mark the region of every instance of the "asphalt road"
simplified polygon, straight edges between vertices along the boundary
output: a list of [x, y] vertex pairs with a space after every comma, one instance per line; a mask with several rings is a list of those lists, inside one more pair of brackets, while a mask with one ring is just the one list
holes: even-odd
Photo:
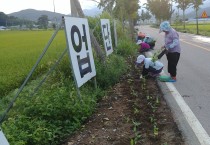
[[[181, 54], [177, 69], [177, 82], [173, 83], [179, 93], [183, 98], [186, 103], [190, 108], [200, 123], [208, 134], [209, 136], [210, 134], [210, 78], [210, 37], [205, 37], [189, 34], [183, 33], [179, 33], [180, 37], [181, 48], [182, 48]], [[159, 29], [152, 28], [149, 26], [138, 26], [139, 30], [147, 35], [154, 37], [156, 41], [155, 51], [160, 48], [164, 45], [164, 33], [159, 33]], [[165, 55], [161, 59], [165, 66], [164, 71], [167, 75], [167, 61]]]

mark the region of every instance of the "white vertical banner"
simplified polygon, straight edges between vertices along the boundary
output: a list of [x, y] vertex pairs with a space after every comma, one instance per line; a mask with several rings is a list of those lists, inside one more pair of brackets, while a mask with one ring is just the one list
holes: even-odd
[[112, 42], [111, 35], [110, 27], [110, 23], [109, 19], [101, 19], [101, 28], [104, 44], [104, 45], [106, 53], [107, 56], [113, 52]]
[[6, 138], [4, 134], [0, 128], [0, 145], [9, 145], [9, 143]]
[[96, 75], [94, 60], [92, 50], [89, 32], [89, 27], [87, 19], [83, 18], [65, 17], [64, 16], [65, 22], [65, 27], [67, 40], [70, 56], [69, 54], [72, 67], [76, 81], [78, 87], [80, 87], [89, 80]]

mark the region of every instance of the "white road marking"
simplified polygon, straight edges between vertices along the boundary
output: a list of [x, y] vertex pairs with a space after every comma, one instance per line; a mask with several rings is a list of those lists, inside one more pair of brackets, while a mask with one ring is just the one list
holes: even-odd
[[[169, 90], [174, 98], [176, 102], [180, 108], [185, 118], [192, 129], [201, 145], [210, 145], [210, 138], [208, 134], [202, 126], [196, 117], [187, 104], [182, 97], [173, 84], [174, 83], [168, 82], [166, 82], [166, 84]], [[152, 56], [152, 53], [150, 52], [147, 53], [149, 54], [147, 55]], [[161, 75], [165, 75], [164, 71], [162, 71]]]
[[190, 45], [192, 45], [198, 47], [207, 51], [210, 51], [210, 49], [208, 49], [204, 47], [194, 44], [191, 43], [183, 40], [184, 39], [181, 39], [179, 40]]
[[210, 43], [210, 38], [209, 37], [199, 36], [193, 36], [194, 41], [195, 40], [198, 40], [203, 42]]

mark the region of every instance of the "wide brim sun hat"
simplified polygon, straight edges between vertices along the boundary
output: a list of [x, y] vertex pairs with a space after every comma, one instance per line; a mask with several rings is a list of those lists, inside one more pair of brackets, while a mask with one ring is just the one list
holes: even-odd
[[137, 58], [136, 63], [140, 64], [141, 63], [144, 61], [145, 57], [144, 55], [139, 55]]
[[165, 21], [160, 24], [160, 28], [159, 33], [163, 32], [164, 31], [168, 31], [172, 28], [171, 27], [168, 21]]

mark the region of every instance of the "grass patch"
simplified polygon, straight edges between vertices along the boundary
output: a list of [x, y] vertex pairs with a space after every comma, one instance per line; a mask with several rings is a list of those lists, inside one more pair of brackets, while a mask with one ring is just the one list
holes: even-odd
[[[2, 123], [2, 128], [8, 139], [11, 145], [21, 145], [25, 144], [36, 145], [36, 144], [43, 145], [49, 144], [54, 145], [60, 144], [63, 141], [76, 130], [80, 127], [83, 122], [92, 114], [97, 104], [97, 101], [103, 96], [105, 92], [104, 88], [107, 88], [119, 81], [119, 79], [123, 74], [127, 72], [127, 66], [123, 58], [119, 56], [112, 54], [105, 65], [97, 63], [97, 72], [101, 72], [97, 74], [97, 81], [98, 87], [96, 90], [94, 87], [93, 81], [90, 81], [80, 88], [82, 98], [82, 102], [78, 96], [71, 74], [67, 74], [59, 69], [53, 72], [38, 92], [37, 91], [33, 97], [31, 95], [36, 87], [42, 79], [42, 77], [32, 81], [26, 86], [7, 116], [6, 120]], [[0, 108], [1, 115], [5, 110], [14, 95], [17, 91], [16, 89], [15, 91], [8, 95], [4, 97], [1, 102], [4, 103]], [[65, 65], [64, 68], [66, 67], [66, 61]]]
[[[196, 34], [197, 32], [197, 25], [195, 24], [187, 24], [186, 23], [185, 28], [184, 30], [183, 25], [172, 25], [172, 27], [176, 29], [178, 31], [186, 33]], [[205, 24], [200, 24], [198, 25], [199, 35], [208, 36], [210, 36], [210, 24], [208, 23], [203, 23]]]

